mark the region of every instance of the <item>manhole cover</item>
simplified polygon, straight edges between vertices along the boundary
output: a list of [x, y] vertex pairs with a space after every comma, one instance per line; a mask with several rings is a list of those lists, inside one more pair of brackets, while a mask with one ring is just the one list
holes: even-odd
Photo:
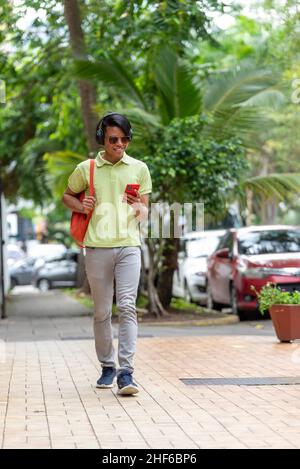
[[204, 385], [225, 385], [248, 386], [273, 385], [300, 385], [300, 377], [252, 377], [250, 378], [200, 378], [184, 379], [180, 379], [184, 384], [193, 386]]

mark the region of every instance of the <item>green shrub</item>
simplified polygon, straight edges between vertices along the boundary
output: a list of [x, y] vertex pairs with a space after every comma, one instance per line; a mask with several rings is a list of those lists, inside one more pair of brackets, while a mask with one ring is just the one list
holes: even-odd
[[251, 288], [255, 292], [258, 299], [259, 306], [259, 310], [263, 316], [269, 309], [272, 305], [277, 304], [300, 304], [300, 291], [289, 292], [285, 291], [273, 283], [268, 283], [258, 292], [253, 285]]

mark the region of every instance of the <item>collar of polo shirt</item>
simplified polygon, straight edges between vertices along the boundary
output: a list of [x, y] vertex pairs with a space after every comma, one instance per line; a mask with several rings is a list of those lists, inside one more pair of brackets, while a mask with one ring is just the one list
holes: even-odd
[[[105, 152], [106, 151], [101, 151], [97, 154], [96, 159], [96, 163], [97, 167], [100, 167], [104, 165], [104, 164], [108, 164], [112, 165], [112, 163], [104, 159], [103, 156]], [[118, 164], [121, 162], [126, 163], [124, 164], [129, 164], [131, 163], [129, 155], [126, 154], [126, 152], [124, 152], [123, 157], [116, 163], [114, 164]]]

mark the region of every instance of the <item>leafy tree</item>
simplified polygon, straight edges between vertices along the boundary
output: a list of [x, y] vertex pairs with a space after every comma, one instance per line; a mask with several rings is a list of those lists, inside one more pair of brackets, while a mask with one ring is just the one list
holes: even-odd
[[[155, 191], [152, 198], [154, 202], [168, 202], [171, 206], [175, 203], [183, 205], [188, 202], [204, 204], [206, 213], [224, 213], [229, 191], [232, 193], [237, 191], [239, 181], [247, 166], [241, 141], [231, 138], [218, 142], [209, 136], [205, 136], [203, 129], [207, 124], [207, 118], [196, 116], [172, 120], [168, 127], [159, 131], [156, 141], [160, 142], [154, 153], [144, 158], [150, 168], [155, 180]], [[152, 255], [149, 260], [150, 264], [148, 277], [149, 305], [151, 314], [165, 314], [164, 308], [171, 303], [173, 274], [177, 267], [178, 237], [179, 213], [171, 212], [171, 223], [170, 238], [163, 243], [158, 239], [155, 247], [155, 240], [149, 237], [146, 241]], [[155, 294], [154, 284], [161, 254], [163, 258], [159, 279], [158, 290], [159, 302]]]

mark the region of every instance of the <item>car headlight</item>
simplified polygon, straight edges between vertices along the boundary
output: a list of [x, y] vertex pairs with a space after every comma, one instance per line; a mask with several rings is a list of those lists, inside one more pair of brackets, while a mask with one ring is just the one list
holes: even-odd
[[251, 278], [263, 278], [268, 276], [270, 274], [266, 274], [264, 270], [264, 269], [257, 268], [254, 268], [250, 269], [246, 269], [241, 272], [244, 277]]

